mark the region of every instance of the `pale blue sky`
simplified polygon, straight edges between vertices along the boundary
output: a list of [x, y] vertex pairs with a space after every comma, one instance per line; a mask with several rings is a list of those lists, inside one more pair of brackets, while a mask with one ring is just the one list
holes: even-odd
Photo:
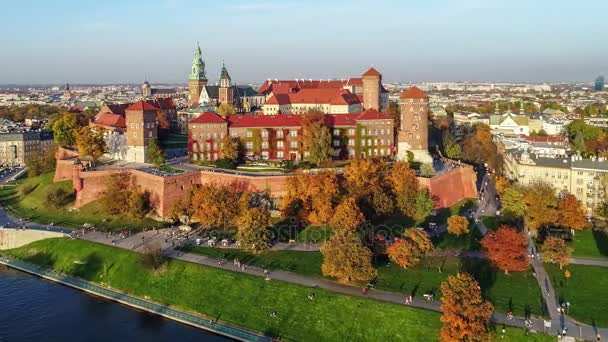
[[3, 2], [0, 18], [0, 83], [114, 83], [141, 82], [145, 77], [152, 82], [186, 82], [196, 41], [200, 41], [210, 79], [215, 82], [224, 59], [233, 79], [239, 83], [260, 82], [267, 78], [340, 78], [359, 74], [371, 65], [380, 70], [387, 81], [487, 80], [492, 81], [590, 81], [599, 74], [608, 74], [608, 1], [604, 0], [418, 0], [414, 1], [350, 0], [299, 1], [249, 0], [158, 0], [50, 1], [21, 0]]

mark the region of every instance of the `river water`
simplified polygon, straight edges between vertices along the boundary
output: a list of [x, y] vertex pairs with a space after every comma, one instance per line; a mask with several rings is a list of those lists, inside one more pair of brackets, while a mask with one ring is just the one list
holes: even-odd
[[0, 342], [25, 341], [127, 341], [132, 342], [181, 341], [230, 341], [229, 339], [195, 328], [110, 301], [15, 270], [3, 268], [0, 272]]

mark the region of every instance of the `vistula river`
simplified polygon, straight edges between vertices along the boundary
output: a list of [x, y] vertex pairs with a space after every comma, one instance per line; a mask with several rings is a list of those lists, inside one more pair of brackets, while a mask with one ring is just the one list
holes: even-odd
[[0, 268], [0, 342], [27, 341], [71, 341], [127, 341], [131, 342], [178, 341], [232, 341], [217, 335], [110, 301], [12, 269]]

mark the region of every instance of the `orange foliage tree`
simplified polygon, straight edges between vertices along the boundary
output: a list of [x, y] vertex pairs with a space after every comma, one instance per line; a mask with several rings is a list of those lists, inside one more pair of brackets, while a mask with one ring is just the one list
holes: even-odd
[[524, 215], [527, 227], [531, 229], [536, 230], [545, 225], [555, 222], [556, 213], [556, 209], [558, 205], [558, 201], [556, 196], [555, 191], [551, 185], [544, 183], [536, 183], [524, 189], [523, 195], [525, 206], [525, 213]]
[[457, 215], [452, 215], [454, 216], [449, 217], [447, 221], [448, 225], [448, 231], [449, 233], [457, 236], [470, 233], [468, 228], [469, 222], [465, 217]]
[[564, 227], [570, 228], [578, 230], [582, 230], [589, 227], [589, 223], [585, 220], [585, 210], [582, 205], [581, 201], [577, 199], [574, 195], [567, 194], [559, 201], [558, 208], [558, 216], [557, 220], [558, 224]]
[[561, 269], [569, 263], [572, 250], [565, 242], [564, 240], [559, 238], [553, 237], [547, 237], [541, 246], [541, 250], [544, 260], [549, 262], [558, 264]]
[[433, 249], [433, 245], [427, 234], [423, 231], [414, 228], [410, 228], [404, 234], [404, 238], [397, 240], [386, 249], [389, 259], [405, 269], [405, 268], [417, 265], [427, 253]]
[[321, 268], [323, 275], [337, 278], [339, 282], [346, 283], [354, 281], [366, 281], [375, 277], [377, 273], [372, 264], [372, 254], [370, 250], [362, 244], [357, 235], [352, 233], [335, 233], [329, 240], [325, 242], [321, 248], [321, 252], [323, 255], [323, 263]]
[[330, 226], [335, 229], [344, 230], [354, 232], [364, 222], [365, 218], [363, 214], [360, 210], [354, 198], [349, 196], [347, 197], [336, 207], [335, 212], [329, 223]]
[[416, 200], [419, 187], [419, 183], [414, 171], [410, 167], [408, 162], [395, 162], [393, 165], [388, 177], [394, 194], [395, 194], [395, 206], [402, 214], [412, 218], [416, 215]]
[[494, 181], [495, 183], [495, 187], [498, 193], [501, 194], [506, 190], [509, 185], [510, 185], [508, 179], [503, 176], [497, 175], [499, 176], [496, 176]]
[[192, 193], [191, 199], [192, 217], [208, 228], [213, 227], [223, 229], [232, 227], [236, 218], [239, 214], [241, 208], [237, 205], [240, 201], [243, 192], [230, 187], [211, 183], [203, 185]]
[[340, 187], [338, 175], [334, 172], [322, 172], [317, 174], [299, 174], [288, 179], [286, 183], [285, 195], [283, 197], [282, 210], [285, 216], [295, 216], [314, 224], [327, 224], [331, 218], [340, 193]]
[[494, 265], [508, 274], [509, 271], [524, 271], [528, 269], [529, 265], [527, 246], [527, 240], [524, 234], [520, 233], [513, 227], [502, 225], [494, 232], [490, 231], [480, 242], [486, 252], [487, 256]]
[[355, 198], [361, 210], [367, 217], [388, 215], [392, 213], [394, 209], [394, 202], [390, 186], [386, 178], [388, 167], [386, 161], [379, 159], [355, 159], [344, 169], [345, 187], [351, 196]]
[[481, 294], [481, 290], [477, 281], [470, 275], [466, 273], [457, 273], [459, 274], [449, 276], [441, 285], [442, 301], [441, 307], [442, 311], [441, 322], [443, 323], [440, 334], [441, 340], [446, 342], [475, 341], [488, 341], [488, 335], [487, 326], [494, 309], [491, 303], [483, 299]]

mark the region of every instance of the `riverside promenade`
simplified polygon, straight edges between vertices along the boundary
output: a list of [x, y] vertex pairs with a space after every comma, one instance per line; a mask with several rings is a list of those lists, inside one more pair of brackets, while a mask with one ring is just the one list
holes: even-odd
[[148, 312], [220, 335], [228, 337], [238, 341], [251, 341], [270, 342], [276, 340], [271, 337], [252, 332], [230, 324], [217, 322], [207, 318], [176, 309], [144, 299], [130, 295], [120, 291], [105, 287], [77, 278], [56, 273], [48, 269], [18, 260], [0, 257], [0, 264], [58, 283], [95, 295], [110, 300], [144, 311]]

